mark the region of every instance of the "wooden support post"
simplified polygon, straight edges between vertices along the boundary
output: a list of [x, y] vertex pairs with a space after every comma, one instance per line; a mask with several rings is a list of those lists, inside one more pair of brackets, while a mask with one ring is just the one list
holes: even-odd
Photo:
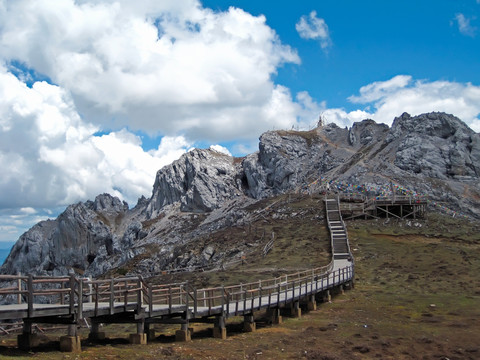
[[28, 351], [33, 348], [39, 346], [40, 342], [40, 340], [37, 334], [33, 334], [32, 331], [32, 323], [29, 321], [24, 321], [23, 328], [23, 332], [17, 336], [17, 344], [19, 349], [23, 350]]
[[299, 302], [300, 301], [296, 301], [292, 303], [292, 305], [290, 309], [290, 315], [295, 318], [300, 318], [301, 316], [301, 310]]
[[143, 321], [141, 321], [137, 323], [137, 334], [143, 334], [145, 329], [145, 322]]
[[175, 336], [176, 341], [178, 342], [182, 342], [191, 341], [191, 337], [192, 333], [189, 327], [189, 323], [187, 322], [183, 324], [181, 324], [181, 329], [176, 331]]
[[30, 321], [24, 321], [23, 328], [23, 334], [32, 334], [32, 322]]
[[281, 324], [283, 321], [283, 317], [282, 319], [281, 313], [279, 308], [269, 308], [271, 309], [267, 309], [266, 316], [268, 320], [269, 323], [274, 324]]
[[97, 321], [93, 320], [92, 320], [89, 334], [88, 339], [92, 341], [100, 340], [104, 340], [105, 338], [105, 332], [101, 332], [99, 331], [100, 327], [100, 325]]
[[254, 320], [254, 315], [252, 314], [248, 314], [250, 315], [244, 315], [244, 331], [247, 332], [255, 332], [256, 330], [256, 324]]
[[67, 332], [68, 336], [77, 336], [77, 326], [74, 324], [70, 324], [69, 326], [68, 324], [68, 328]]
[[75, 324], [70, 324], [69, 326], [68, 324], [68, 329], [67, 336], [64, 336], [60, 337], [60, 351], [65, 352], [80, 352], [81, 350], [81, 339], [79, 335], [78, 337], [77, 330], [77, 325]]
[[191, 330], [189, 327], [189, 323], [190, 313], [187, 306], [187, 309], [183, 316], [185, 322], [181, 324], [181, 329], [176, 331], [175, 335], [177, 343], [178, 342], [192, 341], [191, 340], [191, 336], [193, 332], [193, 328], [191, 332]]
[[145, 323], [145, 330], [144, 330], [147, 337], [147, 342], [152, 341], [154, 340], [156, 336], [155, 335], [155, 329], [150, 327], [151, 324], [147, 323]]
[[147, 334], [143, 333], [140, 334], [136, 333], [134, 334], [129, 334], [129, 343], [131, 344], [142, 345], [146, 345], [147, 343]]
[[129, 335], [129, 340], [130, 344], [146, 345], [147, 343], [147, 335], [144, 331], [145, 327], [145, 323], [143, 319], [142, 321], [138, 322], [137, 325], [137, 333]]
[[323, 302], [331, 302], [331, 297], [330, 290], [326, 290], [325, 292], [324, 290], [323, 297]]
[[225, 323], [225, 317], [222, 315], [218, 315], [220, 316], [216, 316], [213, 331], [213, 337], [216, 338], [222, 339], [226, 339], [227, 335]]
[[308, 311], [316, 311], [317, 309], [317, 305], [315, 297], [315, 295], [311, 295], [307, 303], [307, 307]]

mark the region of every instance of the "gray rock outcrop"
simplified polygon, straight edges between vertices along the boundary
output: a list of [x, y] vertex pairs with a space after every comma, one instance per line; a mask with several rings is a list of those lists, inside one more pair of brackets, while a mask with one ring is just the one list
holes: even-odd
[[236, 179], [237, 170], [232, 157], [213, 150], [206, 150], [194, 149], [183, 156], [178, 160], [158, 171], [153, 188], [153, 193], [146, 210], [147, 216], [151, 218], [157, 216], [164, 206], [180, 202], [181, 211], [196, 212], [210, 211], [217, 207], [223, 201], [240, 194]]
[[22, 235], [13, 248], [1, 269], [2, 273], [14, 274], [31, 272], [33, 268], [37, 274], [67, 274], [72, 268], [82, 272], [86, 270], [99, 254], [105, 253], [111, 256], [114, 252], [113, 240], [115, 231], [115, 226], [128, 210], [128, 205], [117, 198], [107, 194], [103, 194], [96, 197], [95, 201], [89, 201], [71, 205], [56, 219], [41, 222]]
[[474, 133], [467, 125], [454, 116], [442, 113], [429, 113], [413, 118], [407, 114], [395, 119], [387, 141], [399, 141], [395, 164], [398, 168], [418, 174], [422, 173], [427, 176], [441, 179], [454, 178], [459, 176], [478, 177], [480, 173], [480, 162], [478, 142], [479, 134]]

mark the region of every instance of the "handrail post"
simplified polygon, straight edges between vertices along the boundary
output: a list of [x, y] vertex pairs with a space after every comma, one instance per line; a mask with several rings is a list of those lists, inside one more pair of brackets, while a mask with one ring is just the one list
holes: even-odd
[[80, 278], [78, 280], [78, 319], [82, 319], [83, 317], [83, 280], [84, 279]]
[[185, 297], [186, 313], [188, 317], [189, 309], [189, 291], [188, 280], [185, 284], [184, 290], [185, 294]]
[[195, 319], [197, 315], [198, 301], [197, 293], [197, 289], [195, 286], [194, 291], [194, 317]]
[[246, 309], [247, 293], [247, 292], [246, 288], [244, 291], [244, 297], [243, 295], [244, 301], [243, 310], [245, 313]]
[[110, 315], [113, 315], [114, 313], [114, 281], [113, 277], [110, 281]]
[[[65, 300], [64, 297], [64, 292], [61, 292], [60, 295], [59, 301], [60, 305], [64, 305]], [[62, 281], [60, 286], [62, 290], [65, 289], [65, 283]]]
[[139, 274], [137, 281], [137, 313], [140, 313], [143, 305], [143, 292], [142, 294], [143, 289], [143, 285], [141, 276]]
[[262, 288], [260, 285], [259, 290], [259, 303], [258, 307], [259, 311], [261, 309], [262, 299]]
[[280, 304], [280, 295], [281, 287], [280, 283], [278, 283], [277, 288], [277, 308]]
[[70, 275], [70, 279], [69, 283], [70, 287], [70, 313], [71, 315], [74, 314], [75, 306], [75, 277], [74, 273], [71, 273]]
[[98, 315], [98, 311], [99, 295], [99, 284], [97, 283], [96, 282], [93, 286], [93, 287], [95, 290], [95, 308], [94, 313], [96, 317]]
[[28, 277], [27, 290], [28, 288], [28, 295], [27, 299], [28, 303], [28, 316], [29, 318], [33, 316], [34, 309], [33, 308], [33, 303], [34, 299], [33, 294], [33, 278], [32, 274], [29, 274]]
[[222, 284], [221, 291], [222, 291], [221, 295], [221, 299], [222, 315], [224, 311], [225, 295], [224, 287]]
[[87, 277], [89, 290], [88, 302], [91, 303], [92, 303], [93, 299], [92, 301], [93, 292], [92, 277], [88, 276], [90, 277]]
[[16, 275], [18, 275], [17, 286], [18, 286], [17, 303], [20, 304], [22, 303], [22, 295], [21, 293], [22, 289], [22, 285], [21, 272], [20, 272]]
[[150, 316], [152, 316], [153, 308], [153, 291], [152, 286], [150, 283], [148, 286], [148, 292], [149, 306], [149, 310]]
[[124, 283], [125, 288], [124, 291], [124, 307], [125, 311], [127, 311], [128, 299], [128, 280], [125, 280]]
[[228, 290], [225, 294], [227, 302], [226, 313], [228, 318], [230, 311], [230, 301], [231, 295], [229, 291]]

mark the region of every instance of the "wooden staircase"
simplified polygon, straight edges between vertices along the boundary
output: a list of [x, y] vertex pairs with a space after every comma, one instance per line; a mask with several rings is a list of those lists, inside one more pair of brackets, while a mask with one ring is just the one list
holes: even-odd
[[347, 259], [351, 258], [351, 255], [346, 227], [342, 219], [340, 210], [339, 201], [337, 198], [326, 198], [325, 201], [326, 210], [328, 227], [329, 227], [331, 236], [331, 243], [333, 255], [333, 259]]

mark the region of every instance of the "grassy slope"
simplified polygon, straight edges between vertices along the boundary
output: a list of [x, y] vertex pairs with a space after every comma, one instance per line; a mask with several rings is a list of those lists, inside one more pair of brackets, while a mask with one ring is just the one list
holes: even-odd
[[[324, 224], [324, 212], [323, 197], [312, 197], [301, 195], [283, 195], [273, 198], [262, 200], [247, 208], [248, 211], [254, 214], [255, 218], [250, 224], [223, 229], [209, 234], [207, 238], [200, 238], [185, 247], [184, 252], [192, 251], [196, 252], [210, 244], [217, 252], [225, 252], [242, 244], [249, 244], [245, 250], [245, 263], [227, 267], [226, 271], [183, 273], [161, 277], [153, 281], [164, 283], [187, 280], [199, 287], [231, 285], [265, 279], [315, 267], [326, 265], [331, 261], [329, 233]], [[265, 258], [261, 255], [264, 245], [269, 242], [273, 232], [275, 240], [274, 246]]]
[[[306, 314], [300, 319], [288, 319], [281, 325], [273, 327], [259, 325], [258, 331], [254, 334], [241, 333], [235, 325], [242, 319], [229, 319], [229, 339], [224, 341], [209, 338], [206, 330], [208, 326], [195, 324], [196, 336], [191, 343], [175, 343], [171, 336], [177, 327], [159, 325], [155, 330], [163, 335], [147, 346], [130, 346], [117, 341], [111, 341], [101, 345], [85, 347], [80, 355], [64, 354], [53, 351], [31, 355], [7, 348], [0, 349], [4, 356], [15, 355], [15, 359], [27, 358], [46, 359], [78, 358], [83, 359], [130, 359], [134, 358], [153, 359], [300, 359], [476, 359], [480, 358], [480, 257], [480, 225], [431, 214], [426, 222], [408, 222], [358, 221], [347, 223], [357, 265], [355, 289], [334, 297], [332, 303], [321, 304], [317, 311]], [[124, 336], [135, 329], [131, 326], [110, 326], [105, 329], [110, 337]], [[16, 343], [14, 338], [3, 338], [3, 344], [12, 346]], [[279, 245], [277, 251], [280, 258], [284, 252], [293, 253], [290, 249], [281, 250]]]

